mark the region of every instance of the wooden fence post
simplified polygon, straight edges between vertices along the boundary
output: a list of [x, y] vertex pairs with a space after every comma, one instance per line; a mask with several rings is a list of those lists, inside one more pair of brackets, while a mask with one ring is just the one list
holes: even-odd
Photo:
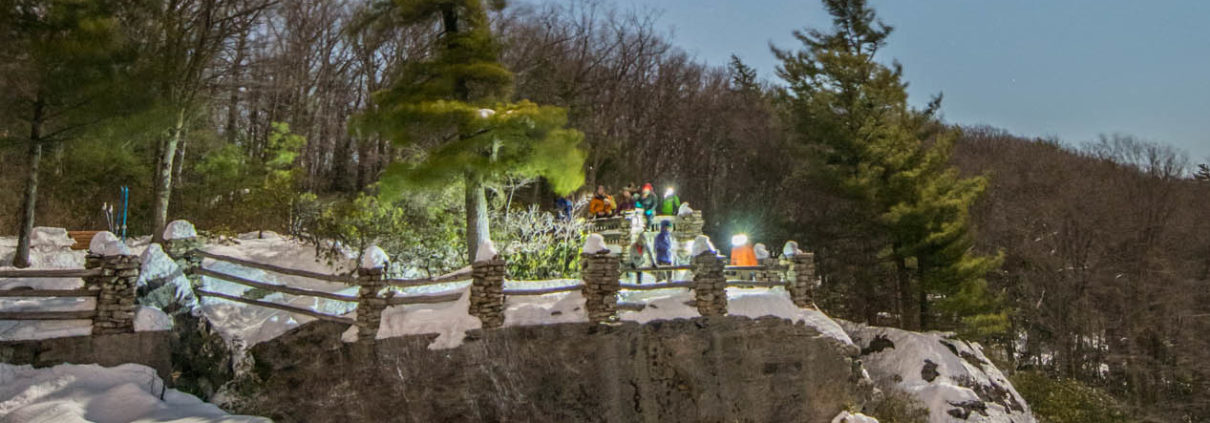
[[617, 305], [620, 288], [621, 264], [620, 257], [607, 249], [603, 249], [597, 252], [581, 254], [582, 271], [581, 276], [584, 282], [582, 289], [589, 320], [594, 323], [604, 323], [616, 320]]
[[816, 278], [814, 254], [810, 252], [806, 252], [798, 251], [791, 259], [791, 268], [790, 277], [787, 283], [787, 289], [794, 304], [801, 308], [816, 308], [814, 301], [814, 289]]
[[[696, 306], [701, 316], [720, 316], [727, 314], [726, 279], [724, 272], [725, 265], [724, 258], [711, 250], [706, 250], [693, 257], [694, 289]], [[702, 242], [700, 238], [695, 242]]]
[[111, 233], [102, 232], [93, 237], [85, 262], [85, 269], [101, 269], [100, 275], [83, 278], [87, 288], [98, 291], [96, 302], [96, 315], [93, 319], [93, 334], [134, 333], [136, 286], [140, 272], [141, 262], [138, 256], [132, 255], [123, 242]]
[[[503, 292], [503, 284], [507, 267], [507, 262], [494, 255], [490, 259], [484, 256], [484, 260], [478, 260], [472, 264], [472, 284], [470, 294], [470, 303], [468, 313], [481, 320], [483, 329], [498, 328], [504, 324], [504, 314], [505, 298]], [[479, 248], [495, 248], [485, 244]]]

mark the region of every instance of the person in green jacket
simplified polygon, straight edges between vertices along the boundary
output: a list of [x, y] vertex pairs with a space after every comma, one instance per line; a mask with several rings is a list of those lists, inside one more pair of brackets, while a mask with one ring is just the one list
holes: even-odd
[[652, 184], [648, 183], [643, 186], [641, 193], [636, 200], [636, 207], [643, 210], [646, 224], [647, 230], [652, 230], [654, 223], [654, 216], [659, 205], [659, 198], [653, 191]]
[[663, 199], [660, 205], [660, 215], [669, 216], [675, 216], [681, 206], [681, 202], [675, 191], [671, 186], [666, 191]]

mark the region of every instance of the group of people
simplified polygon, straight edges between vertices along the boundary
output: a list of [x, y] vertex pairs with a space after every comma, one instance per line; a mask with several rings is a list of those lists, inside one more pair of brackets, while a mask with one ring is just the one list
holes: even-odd
[[606, 218], [615, 216], [630, 210], [641, 210], [645, 217], [648, 227], [652, 227], [654, 216], [659, 215], [675, 216], [681, 208], [682, 204], [674, 189], [669, 187], [662, 198], [655, 194], [651, 183], [647, 183], [640, 189], [636, 189], [633, 183], [621, 190], [620, 201], [615, 201], [614, 197], [608, 193], [603, 185], [598, 185], [597, 189], [590, 201], [588, 207], [590, 216], [594, 218]]

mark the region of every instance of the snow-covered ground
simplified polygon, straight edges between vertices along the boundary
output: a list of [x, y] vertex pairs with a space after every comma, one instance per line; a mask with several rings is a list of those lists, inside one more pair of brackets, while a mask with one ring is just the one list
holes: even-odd
[[216, 406], [206, 403], [191, 395], [167, 388], [152, 368], [135, 364], [125, 364], [108, 368], [96, 365], [79, 365], [65, 364], [47, 368], [35, 369], [27, 365], [18, 366], [0, 363], [0, 422], [93, 422], [97, 423], [160, 422], [200, 423], [205, 422], [269, 422], [270, 420], [258, 417], [229, 415]]
[[998, 422], [1031, 423], [1036, 421], [1025, 401], [1001, 372], [984, 354], [981, 345], [952, 338], [946, 334], [936, 332], [920, 333], [891, 328], [877, 327], [842, 321], [841, 325], [863, 350], [862, 363], [877, 384], [884, 389], [896, 389], [907, 393], [919, 400], [930, 410], [930, 423], [971, 422]]

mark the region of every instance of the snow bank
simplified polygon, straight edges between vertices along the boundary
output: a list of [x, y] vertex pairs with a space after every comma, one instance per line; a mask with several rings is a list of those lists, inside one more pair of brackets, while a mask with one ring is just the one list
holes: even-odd
[[757, 260], [764, 260], [770, 258], [771, 254], [768, 250], [766, 245], [762, 243], [758, 243], [754, 245], [754, 253]]
[[30, 237], [30, 249], [42, 252], [49, 252], [68, 248], [75, 244], [75, 240], [68, 236], [68, 232], [65, 228], [43, 227], [35, 227]]
[[383, 268], [387, 266], [389, 262], [389, 255], [382, 249], [375, 245], [367, 248], [363, 253], [361, 263], [361, 267], [366, 269]]
[[89, 246], [89, 251], [93, 253], [105, 256], [124, 255], [132, 255], [131, 251], [124, 242], [111, 232], [103, 231], [96, 234], [92, 239]]
[[1007, 379], [984, 354], [980, 345], [959, 340], [938, 332], [918, 333], [891, 328], [875, 327], [842, 321], [841, 325], [862, 349], [862, 362], [872, 377], [881, 387], [901, 390], [921, 401], [930, 411], [930, 423], [969, 422], [1002, 422], [1031, 423], [1035, 420], [1027, 404]]
[[173, 321], [167, 314], [160, 310], [152, 307], [139, 306], [135, 314], [134, 329], [137, 332], [167, 330], [171, 329], [173, 325]]
[[718, 253], [717, 251], [711, 242], [708, 236], [704, 235], [698, 235], [693, 242], [691, 253], [692, 257], [696, 257], [706, 252]]
[[831, 423], [880, 423], [877, 419], [865, 415], [860, 413], [851, 413], [847, 411], [843, 411], [832, 419]]
[[784, 257], [792, 257], [796, 255], [800, 251], [798, 243], [795, 241], [788, 241], [784, 246], [782, 252]]
[[[432, 350], [454, 348], [461, 345], [468, 330], [481, 328], [481, 322], [476, 318], [468, 314], [469, 306], [469, 289], [464, 289], [460, 298], [453, 302], [430, 304], [415, 304], [391, 306], [383, 311], [377, 339], [381, 339], [409, 335], [438, 334], [437, 338], [427, 347]], [[357, 326], [351, 326], [341, 337], [347, 343], [356, 341]]]
[[162, 235], [164, 240], [174, 240], [194, 238], [197, 237], [197, 232], [193, 224], [185, 220], [174, 220], [166, 226]]
[[608, 247], [605, 243], [603, 236], [594, 232], [588, 236], [583, 247], [583, 254], [595, 254], [604, 251], [609, 251]]
[[47, 368], [35, 369], [28, 365], [18, 366], [0, 363], [0, 421], [23, 422], [183, 422], [269, 422], [268, 419], [249, 416], [232, 416], [212, 404], [206, 403], [191, 395], [167, 388], [152, 368], [135, 364], [125, 364], [108, 368], [95, 365], [77, 365], [65, 364]]
[[491, 240], [488, 240], [481, 243], [476, 250], [476, 254], [475, 263], [484, 262], [493, 260], [499, 255]]

